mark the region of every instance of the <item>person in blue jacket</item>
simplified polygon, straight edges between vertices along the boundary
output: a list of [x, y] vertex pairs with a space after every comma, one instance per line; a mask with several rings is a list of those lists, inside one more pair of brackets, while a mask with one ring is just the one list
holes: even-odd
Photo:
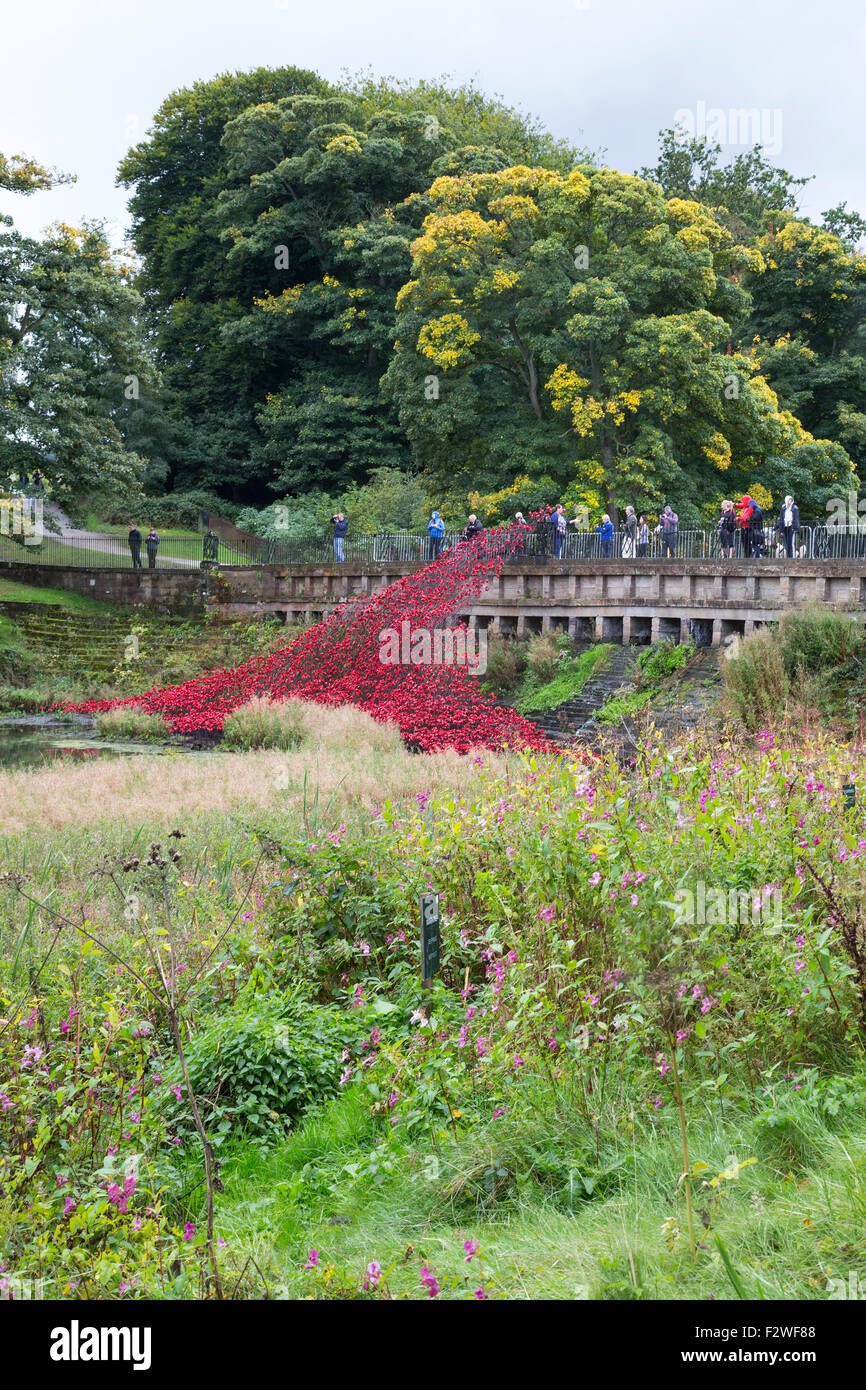
[[445, 524], [437, 510], [433, 510], [427, 526], [429, 537], [429, 557], [431, 561], [438, 559], [445, 535]]
[[601, 537], [602, 554], [603, 558], [610, 558], [612, 554], [612, 549], [614, 533], [613, 525], [608, 514], [603, 514], [602, 521], [596, 528]]
[[343, 562], [344, 558], [343, 548], [343, 544], [348, 528], [348, 522], [343, 513], [341, 512], [334, 515], [331, 519], [334, 527], [333, 540], [335, 559], [339, 562]]

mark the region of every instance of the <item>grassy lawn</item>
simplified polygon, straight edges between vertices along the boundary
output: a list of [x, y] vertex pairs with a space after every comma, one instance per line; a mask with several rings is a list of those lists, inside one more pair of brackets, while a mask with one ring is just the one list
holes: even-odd
[[37, 587], [16, 582], [0, 577], [0, 603], [9, 602], [34, 603], [65, 607], [75, 611], [90, 613], [104, 612], [108, 605], [93, 599], [60, 589]]
[[[125, 524], [116, 525], [103, 522], [97, 517], [90, 515], [86, 518], [85, 529], [102, 534], [119, 536], [125, 539], [128, 533], [129, 526]], [[161, 537], [196, 537], [202, 534], [197, 528], [179, 526], [162, 528], [157, 526], [156, 530]], [[138, 521], [139, 528], [144, 536], [150, 525], [149, 520]]]
[[[131, 568], [131, 556], [124, 538], [118, 537], [119, 545], [115, 553], [95, 549], [89, 550], [49, 535], [43, 547], [20, 547], [0, 536], [0, 559], [19, 563], [54, 564], [83, 567]], [[182, 561], [182, 568], [193, 568], [201, 561], [201, 537], [191, 532], [188, 536], [176, 535], [173, 540], [184, 544], [177, 544], [171, 549], [166, 548], [164, 536], [158, 554], [157, 567], [170, 568], [175, 561]], [[218, 563], [228, 568], [240, 561], [235, 549], [220, 543]], [[147, 569], [147, 556], [144, 543], [141, 550], [142, 566]]]

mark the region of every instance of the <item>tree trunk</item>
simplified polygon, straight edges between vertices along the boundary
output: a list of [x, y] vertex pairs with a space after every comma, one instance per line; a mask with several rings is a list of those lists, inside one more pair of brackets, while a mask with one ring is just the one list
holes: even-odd
[[611, 476], [613, 457], [613, 450], [610, 443], [604, 442], [602, 446], [602, 463], [604, 474], [604, 484], [607, 497], [607, 510], [615, 530], [618, 529], [618, 509], [611, 490]]
[[527, 387], [531, 405], [538, 420], [543, 418], [538, 396], [538, 376], [533, 357], [523, 344], [516, 326], [516, 319], [512, 316], [509, 322], [514, 343], [525, 365], [526, 370], [521, 372], [522, 379]]

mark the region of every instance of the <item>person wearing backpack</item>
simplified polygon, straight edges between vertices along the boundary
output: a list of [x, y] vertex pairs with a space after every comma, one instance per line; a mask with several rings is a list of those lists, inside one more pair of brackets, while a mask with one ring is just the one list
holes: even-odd
[[721, 511], [717, 527], [719, 535], [720, 549], [723, 558], [733, 558], [737, 521], [732, 502], [724, 499], [721, 504]]
[[755, 558], [759, 557], [764, 553], [765, 547], [764, 521], [763, 510], [755, 499], [750, 499], [751, 505], [751, 514], [749, 521], [750, 555]]
[[152, 525], [145, 542], [148, 559], [148, 567], [153, 570], [156, 566], [157, 552], [160, 542], [160, 538]]
[[751, 554], [751, 530], [752, 500], [749, 495], [745, 494], [740, 501], [737, 519], [743, 555], [748, 559]]

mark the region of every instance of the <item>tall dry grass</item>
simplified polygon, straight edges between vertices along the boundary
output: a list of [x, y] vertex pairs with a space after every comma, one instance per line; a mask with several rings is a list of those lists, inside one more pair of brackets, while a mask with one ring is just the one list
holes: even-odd
[[330, 816], [347, 822], [365, 818], [388, 798], [395, 802], [424, 790], [463, 790], [480, 772], [472, 760], [478, 756], [486, 766], [504, 770], [506, 759], [482, 750], [464, 758], [449, 750], [431, 755], [407, 754], [396, 727], [375, 722], [366, 713], [349, 706], [335, 708], [306, 704], [303, 713], [304, 736], [298, 748], [237, 753], [137, 755], [133, 757], [0, 773], [0, 837], [36, 836], [74, 826], [115, 824], [159, 826], [199, 817], [214, 822], [235, 813], [269, 810], [293, 818], [316, 798], [320, 813], [327, 804]]

